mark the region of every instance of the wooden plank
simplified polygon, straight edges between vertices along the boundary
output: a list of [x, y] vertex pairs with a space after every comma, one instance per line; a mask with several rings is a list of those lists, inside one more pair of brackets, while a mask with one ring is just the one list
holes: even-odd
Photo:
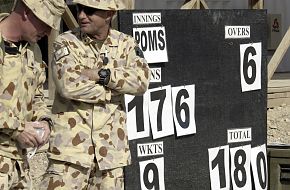
[[285, 98], [290, 98], [290, 91], [288, 91], [286, 92], [272, 93], [268, 93], [267, 95], [269, 100], [270, 99]]
[[48, 96], [49, 100], [53, 100], [54, 99], [55, 85], [53, 81], [52, 76], [51, 64], [53, 52], [53, 43], [58, 35], [59, 35], [59, 31], [54, 30], [53, 29], [48, 38], [48, 90], [49, 88]]
[[279, 45], [271, 59], [269, 63], [268, 64], [268, 80], [269, 82], [274, 73], [288, 49], [290, 44], [290, 26], [287, 31]]
[[268, 84], [268, 94], [271, 93], [287, 92], [290, 92], [290, 80], [271, 80]]
[[248, 3], [249, 9], [263, 9], [264, 7], [264, 0], [248, 0]]
[[186, 0], [181, 8], [182, 9], [208, 9], [208, 7], [205, 1], [206, 0]]
[[[268, 91], [266, 92], [271, 93], [275, 93], [286, 92], [290, 92], [290, 79], [278, 79], [274, 80], [270, 80], [268, 84]], [[288, 75], [286, 75], [281, 75], [278, 77], [284, 77]], [[276, 76], [274, 77], [277, 77], [277, 75], [275, 74]]]
[[276, 99], [268, 99], [268, 103], [267, 107], [269, 108], [281, 106], [283, 104], [285, 104], [290, 105], [290, 98], [280, 98]]
[[283, 104], [285, 104], [290, 105], [290, 77], [289, 73], [281, 73], [279, 74], [274, 74], [276, 75], [272, 78], [276, 78], [274, 80], [270, 80], [268, 83], [268, 87], [267, 102], [268, 103], [267, 107], [269, 108], [281, 106]]
[[[120, 3], [121, 1], [124, 5], [126, 10], [131, 10], [135, 8], [135, 0], [120, 0]], [[118, 16], [116, 13], [112, 19], [111, 24], [111, 25], [113, 29], [118, 30]]]
[[209, 9], [208, 5], [206, 4], [205, 0], [200, 0], [202, 8], [205, 9]]
[[194, 8], [199, 9], [201, 8], [200, 5], [200, 0], [197, 0], [196, 3], [196, 7]]
[[71, 30], [78, 27], [79, 26], [78, 23], [74, 17], [68, 6], [66, 6], [65, 11], [62, 17], [68, 28]]
[[135, 8], [135, 0], [120, 0], [120, 2], [122, 2], [126, 8], [127, 9], [131, 10]]
[[268, 93], [273, 93], [286, 92], [290, 92], [290, 87], [283, 87], [281, 88], [268, 88]]
[[290, 87], [290, 80], [273, 80], [269, 81], [268, 85], [268, 89], [269, 87], [272, 88], [277, 88], [286, 87]]
[[195, 9], [196, 8], [196, 4], [197, 0], [186, 0], [182, 6], [181, 9]]

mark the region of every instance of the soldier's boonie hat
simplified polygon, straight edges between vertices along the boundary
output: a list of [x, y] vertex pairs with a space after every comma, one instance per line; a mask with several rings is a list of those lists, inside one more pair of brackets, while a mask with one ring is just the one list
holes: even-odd
[[61, 19], [61, 15], [64, 13], [66, 5], [64, 1], [65, 0], [22, 0], [26, 5], [35, 15], [37, 17], [42, 21], [51, 27], [56, 30], [58, 30], [60, 23]]
[[124, 4], [120, 1], [114, 0], [73, 0], [73, 3], [78, 4], [80, 4], [89, 7], [97, 9], [106, 10], [113, 10], [115, 11], [125, 9], [125, 8]]

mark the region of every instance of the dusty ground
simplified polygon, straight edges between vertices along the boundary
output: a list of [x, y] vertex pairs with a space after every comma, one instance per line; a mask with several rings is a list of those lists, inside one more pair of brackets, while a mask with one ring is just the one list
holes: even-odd
[[268, 144], [271, 143], [279, 143], [290, 144], [290, 105], [281, 105], [283, 106], [276, 107], [272, 109], [268, 109], [267, 118], [267, 123], [268, 127], [267, 132]]
[[[267, 132], [268, 134], [267, 138], [268, 144], [271, 143], [281, 143], [290, 144], [290, 105], [281, 105], [281, 106], [269, 109], [268, 108], [267, 117]], [[44, 172], [46, 167], [47, 167], [48, 161], [45, 153], [38, 153], [32, 158], [30, 162], [31, 166], [31, 173], [33, 178], [36, 185], [39, 184], [40, 180], [41, 180], [41, 176]]]

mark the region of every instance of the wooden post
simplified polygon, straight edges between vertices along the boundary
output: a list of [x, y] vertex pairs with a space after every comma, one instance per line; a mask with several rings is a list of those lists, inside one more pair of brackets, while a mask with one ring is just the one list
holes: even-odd
[[131, 10], [135, 8], [135, 0], [120, 0], [125, 6], [127, 10]]
[[51, 64], [53, 53], [53, 43], [56, 38], [59, 34], [59, 32], [55, 30], [52, 30], [50, 35], [48, 37], [48, 94], [49, 100], [53, 100], [54, 99], [55, 85], [53, 81], [52, 76]]
[[290, 26], [287, 31], [279, 45], [271, 59], [269, 63], [268, 64], [268, 82], [269, 82], [278, 66], [280, 63], [283, 57], [287, 51], [290, 45]]
[[68, 6], [66, 6], [65, 11], [62, 17], [64, 21], [70, 30], [71, 30], [78, 27], [79, 26], [78, 23], [71, 12]]
[[181, 8], [182, 9], [208, 9], [208, 7], [205, 1], [206, 0], [186, 0]]
[[200, 0], [202, 8], [203, 9], [209, 9], [209, 8], [206, 3], [205, 0]]
[[[131, 10], [135, 9], [135, 0], [120, 0], [120, 2], [124, 4], [126, 10]], [[118, 18], [117, 14], [115, 14], [111, 22], [111, 27], [114, 29], [118, 30]]]
[[196, 9], [200, 9], [200, 0], [196, 0]]
[[249, 9], [263, 9], [264, 7], [264, 0], [248, 0], [249, 4]]

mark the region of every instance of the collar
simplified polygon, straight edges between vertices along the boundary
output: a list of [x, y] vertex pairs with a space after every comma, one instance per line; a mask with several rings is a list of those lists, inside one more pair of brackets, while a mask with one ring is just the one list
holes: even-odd
[[13, 42], [5, 41], [4, 39], [4, 47], [5, 53], [11, 54], [13, 55], [20, 54], [22, 49], [27, 47], [28, 43], [29, 42], [23, 41], [17, 42]]
[[[112, 47], [117, 47], [119, 45], [118, 38], [119, 37], [116, 32], [115, 30], [110, 29], [109, 34], [106, 39], [105, 38], [104, 44], [109, 46]], [[80, 31], [79, 30], [80, 39], [82, 40], [85, 45], [90, 45], [88, 44], [95, 43], [96, 41], [96, 39], [94, 39], [87, 35], [87, 34]]]

